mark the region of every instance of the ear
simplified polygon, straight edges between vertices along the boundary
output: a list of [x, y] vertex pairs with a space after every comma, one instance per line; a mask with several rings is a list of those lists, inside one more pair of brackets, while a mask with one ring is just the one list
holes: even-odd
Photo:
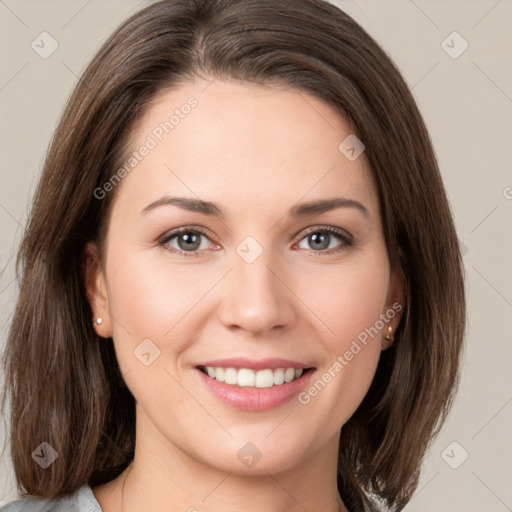
[[[84, 248], [82, 260], [82, 273], [87, 299], [90, 305], [93, 315], [91, 320], [98, 335], [102, 337], [107, 338], [112, 336], [112, 330], [106, 286], [105, 275], [98, 257], [98, 249], [95, 243], [89, 241]], [[100, 324], [96, 323], [98, 318], [102, 319]]]
[[[400, 263], [391, 273], [384, 314], [388, 319], [382, 332], [381, 349], [385, 350], [391, 346], [393, 342], [394, 335], [400, 323], [406, 304], [406, 290], [405, 277]], [[404, 255], [402, 249], [399, 247], [400, 262], [402, 262]], [[387, 335], [391, 339], [385, 339]], [[388, 330], [391, 325], [391, 332]]]

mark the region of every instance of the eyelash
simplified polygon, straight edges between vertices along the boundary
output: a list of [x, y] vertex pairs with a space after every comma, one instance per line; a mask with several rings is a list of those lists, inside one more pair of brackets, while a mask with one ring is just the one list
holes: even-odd
[[[312, 233], [327, 233], [335, 236], [343, 242], [340, 247], [328, 250], [316, 251], [310, 249], [310, 252], [323, 255], [328, 255], [340, 252], [354, 246], [355, 242], [341, 230], [328, 226], [321, 226], [319, 227], [308, 228], [299, 241], [300, 242], [308, 235]], [[208, 232], [200, 228], [182, 227], [175, 230], [165, 235], [159, 241], [160, 245], [166, 250], [172, 253], [182, 255], [186, 257], [199, 257], [203, 251], [182, 251], [171, 247], [167, 245], [172, 239], [184, 233], [190, 233], [199, 234], [209, 238]]]

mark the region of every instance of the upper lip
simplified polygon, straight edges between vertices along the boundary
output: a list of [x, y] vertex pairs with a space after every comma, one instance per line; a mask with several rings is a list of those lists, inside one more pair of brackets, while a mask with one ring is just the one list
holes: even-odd
[[202, 366], [207, 367], [225, 367], [244, 368], [256, 370], [284, 368], [288, 368], [303, 369], [310, 368], [313, 366], [288, 359], [276, 358], [269, 358], [257, 360], [254, 360], [246, 358], [229, 358], [227, 359], [211, 360], [202, 362], [196, 365], [196, 367]]

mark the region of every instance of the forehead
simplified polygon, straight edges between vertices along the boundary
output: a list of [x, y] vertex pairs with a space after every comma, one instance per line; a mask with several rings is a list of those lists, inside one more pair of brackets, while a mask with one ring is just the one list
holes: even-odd
[[263, 206], [292, 205], [299, 201], [338, 196], [344, 196], [364, 202], [372, 216], [378, 215], [378, 198], [372, 173], [364, 153], [354, 161], [346, 157], [344, 140], [355, 135], [345, 119], [329, 105], [306, 92], [280, 86], [266, 86], [244, 83], [198, 80], [184, 83], [177, 87], [159, 92], [131, 133], [129, 154], [138, 153], [137, 161], [132, 160], [131, 170], [123, 180], [120, 195], [140, 210], [150, 201], [166, 194], [196, 197], [222, 203], [227, 214], [235, 214], [241, 210], [259, 212]]

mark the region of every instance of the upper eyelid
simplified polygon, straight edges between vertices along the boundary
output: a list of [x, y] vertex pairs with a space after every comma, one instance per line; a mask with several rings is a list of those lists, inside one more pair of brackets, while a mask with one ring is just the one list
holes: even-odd
[[[349, 240], [353, 240], [353, 236], [347, 230], [333, 226], [325, 225], [317, 225], [319, 226], [314, 226], [307, 228], [299, 233], [304, 233], [303, 237], [304, 236], [313, 232], [318, 231], [328, 231], [332, 234], [337, 234], [340, 236], [346, 236]], [[341, 231], [341, 233], [338, 232]]]
[[165, 233], [165, 234], [157, 239], [161, 242], [165, 242], [174, 237], [187, 232], [196, 232], [211, 239], [211, 235], [208, 229], [197, 226], [185, 226], [176, 228]]

